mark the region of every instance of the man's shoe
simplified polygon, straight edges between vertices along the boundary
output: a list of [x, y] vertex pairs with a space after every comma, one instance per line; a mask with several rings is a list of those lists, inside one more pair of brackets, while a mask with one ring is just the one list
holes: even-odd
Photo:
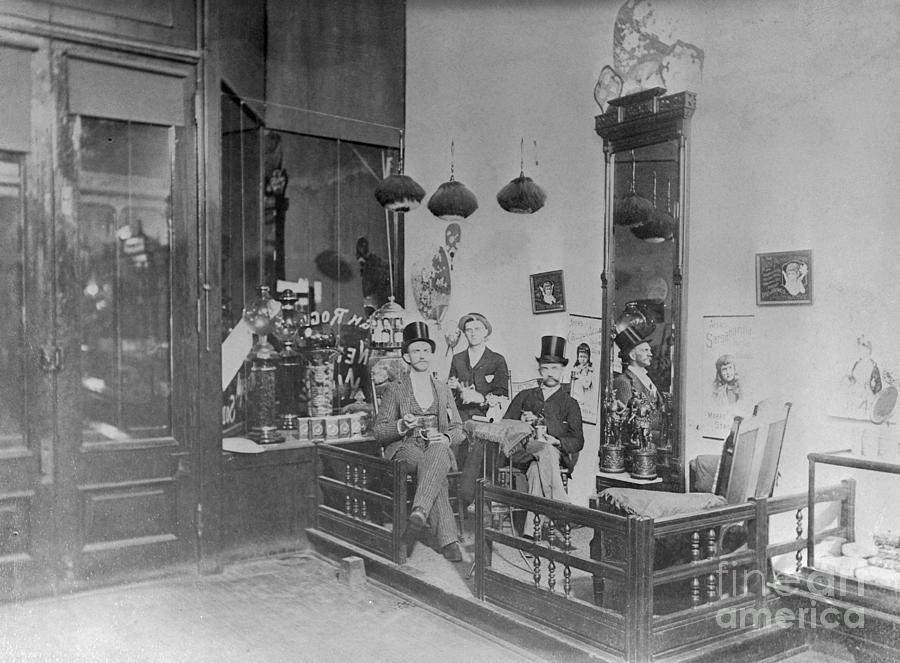
[[463, 558], [458, 542], [452, 542], [443, 547], [441, 551], [446, 560], [453, 562], [461, 562]]
[[406, 548], [406, 553], [408, 557], [414, 548], [420, 534], [425, 526], [427, 518], [423, 509], [415, 508], [408, 517], [407, 525], [402, 538]]

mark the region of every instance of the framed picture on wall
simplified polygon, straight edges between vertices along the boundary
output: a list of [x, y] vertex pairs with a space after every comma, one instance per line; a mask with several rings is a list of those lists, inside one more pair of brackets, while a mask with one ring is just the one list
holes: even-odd
[[566, 310], [563, 276], [562, 270], [557, 270], [530, 275], [530, 283], [533, 314], [561, 312]]
[[792, 251], [756, 254], [756, 291], [757, 305], [812, 304], [813, 275], [811, 257], [811, 250], [798, 250]]

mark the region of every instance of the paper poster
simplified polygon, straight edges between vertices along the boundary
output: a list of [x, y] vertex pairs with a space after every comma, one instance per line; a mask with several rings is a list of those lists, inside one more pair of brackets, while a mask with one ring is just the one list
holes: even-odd
[[222, 344], [222, 390], [226, 389], [235, 377], [251, 349], [253, 344], [252, 333], [246, 322], [242, 318], [235, 326]]
[[567, 339], [567, 356], [569, 363], [566, 367], [571, 376], [570, 394], [580, 404], [583, 422], [597, 424], [598, 414], [600, 388], [599, 381], [599, 369], [602, 331], [601, 318], [578, 315], [570, 315]]
[[704, 343], [703, 360], [703, 375], [700, 383], [703, 396], [703, 414], [700, 433], [705, 437], [717, 439], [726, 439], [735, 416], [745, 416], [752, 411], [753, 398], [751, 394], [754, 376], [753, 327], [754, 316], [708, 316], [703, 318]]

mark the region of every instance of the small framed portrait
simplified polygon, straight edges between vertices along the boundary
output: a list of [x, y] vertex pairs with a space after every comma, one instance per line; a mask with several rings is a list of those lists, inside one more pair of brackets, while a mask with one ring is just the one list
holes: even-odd
[[566, 310], [563, 276], [562, 270], [557, 270], [530, 275], [530, 281], [532, 305], [532, 310], [534, 314], [561, 312]]
[[756, 290], [757, 306], [769, 305], [812, 304], [813, 275], [810, 249], [792, 251], [756, 254]]

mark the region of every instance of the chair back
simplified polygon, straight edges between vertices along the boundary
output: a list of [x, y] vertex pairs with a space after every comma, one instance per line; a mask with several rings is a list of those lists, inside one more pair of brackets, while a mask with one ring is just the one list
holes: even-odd
[[509, 394], [511, 399], [520, 392], [532, 388], [539, 386], [539, 379], [537, 377], [522, 381], [514, 381], [510, 374]]
[[788, 415], [791, 407], [789, 402], [780, 404], [764, 401], [754, 407], [754, 415], [748, 418], [735, 417], [730, 434], [724, 444], [715, 481], [714, 493], [723, 497], [731, 504], [741, 503], [751, 498], [771, 498], [776, 480]]
[[755, 416], [768, 422], [768, 429], [754, 497], [759, 498], [767, 498], [772, 496], [777, 478], [779, 474], [778, 470], [788, 418], [792, 406], [792, 402], [782, 402], [775, 399], [768, 399], [757, 404], [753, 411]]

